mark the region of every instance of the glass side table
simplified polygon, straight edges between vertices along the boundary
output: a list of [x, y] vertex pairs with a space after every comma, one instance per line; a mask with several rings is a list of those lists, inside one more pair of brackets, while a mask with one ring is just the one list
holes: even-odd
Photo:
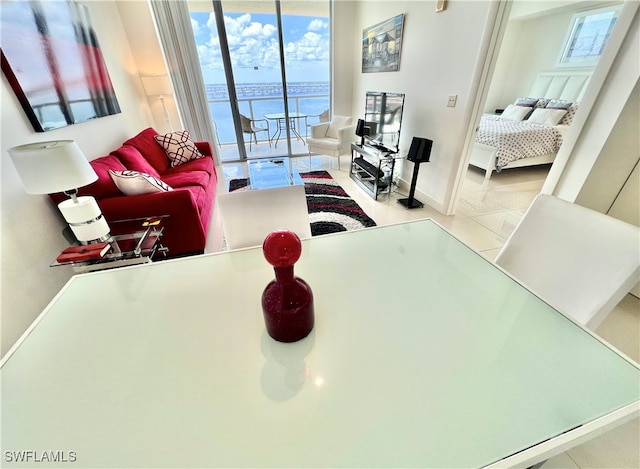
[[69, 265], [73, 267], [74, 271], [81, 273], [132, 265], [148, 263], [158, 256], [165, 257], [168, 250], [160, 242], [164, 228], [162, 225], [163, 219], [169, 217], [164, 215], [155, 217], [120, 220], [109, 223], [112, 232], [109, 242], [111, 249], [103, 256], [96, 259], [85, 260], [78, 262], [62, 262], [54, 261], [50, 267]]
[[251, 190], [264, 189], [296, 185], [303, 185], [304, 183], [297, 170], [288, 157], [279, 157], [275, 158], [267, 158], [251, 160], [247, 161], [248, 172], [249, 176], [249, 185]]

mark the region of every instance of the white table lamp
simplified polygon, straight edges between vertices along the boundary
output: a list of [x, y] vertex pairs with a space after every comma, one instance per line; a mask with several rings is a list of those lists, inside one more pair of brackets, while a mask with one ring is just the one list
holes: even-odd
[[62, 191], [71, 198], [60, 203], [58, 207], [78, 240], [84, 244], [93, 241], [106, 241], [109, 237], [110, 230], [95, 199], [90, 196], [77, 197], [77, 189], [95, 181], [99, 178], [74, 140], [60, 140], [27, 144], [8, 149], [11, 159], [28, 194], [50, 194]]

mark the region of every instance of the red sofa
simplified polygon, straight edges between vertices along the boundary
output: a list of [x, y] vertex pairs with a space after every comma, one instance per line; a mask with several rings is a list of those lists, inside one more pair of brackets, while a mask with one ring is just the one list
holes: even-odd
[[[108, 155], [89, 161], [98, 176], [98, 181], [79, 189], [78, 195], [90, 195], [95, 198], [113, 232], [117, 234], [117, 220], [122, 220], [162, 215], [169, 215], [163, 222], [164, 230], [161, 242], [168, 250], [167, 256], [171, 257], [202, 253], [204, 250], [212, 212], [217, 183], [217, 176], [211, 148], [209, 142], [194, 142], [198, 149], [205, 157], [189, 161], [174, 167], [170, 167], [170, 161], [162, 147], [153, 137], [158, 134], [153, 128], [148, 128], [125, 142], [122, 146]], [[136, 195], [124, 195], [116, 186], [109, 174], [109, 170], [121, 171], [126, 169], [147, 173], [160, 179], [173, 188], [173, 191]], [[66, 198], [65, 194], [52, 194], [51, 198], [57, 203]]]

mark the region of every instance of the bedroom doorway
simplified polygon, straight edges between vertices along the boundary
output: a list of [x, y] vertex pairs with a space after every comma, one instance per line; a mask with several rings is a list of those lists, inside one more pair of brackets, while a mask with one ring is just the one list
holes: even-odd
[[[478, 97], [478, 123], [482, 114], [496, 114], [497, 110], [505, 108], [519, 97], [529, 97], [536, 75], [544, 71], [568, 71], [556, 64], [573, 15], [585, 8], [583, 2], [581, 6], [576, 2], [560, 6], [550, 3], [527, 2], [517, 3], [510, 2], [504, 12], [499, 12], [494, 28], [495, 45], [488, 51], [486, 73], [491, 80], [480, 86]], [[451, 202], [451, 212], [482, 217], [475, 220], [481, 223], [500, 223], [505, 225], [504, 233], [508, 235], [535, 196], [540, 192], [550, 170], [551, 164], [503, 170], [500, 174], [493, 172], [489, 179], [485, 179], [485, 171], [472, 167], [468, 163], [471, 159], [476, 127], [474, 119], [469, 131], [467, 163], [460, 168], [458, 181]], [[583, 72], [595, 72], [596, 66], [569, 69]]]

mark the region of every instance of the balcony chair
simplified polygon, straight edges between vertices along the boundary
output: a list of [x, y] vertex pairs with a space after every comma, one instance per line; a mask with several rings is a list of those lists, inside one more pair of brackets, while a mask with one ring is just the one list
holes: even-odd
[[[315, 124], [320, 123], [329, 122], [329, 109], [324, 110], [321, 114], [315, 115], [307, 115], [305, 118], [305, 122], [306, 130], [305, 135], [307, 138], [310, 134], [310, 127]], [[308, 123], [310, 118], [318, 118], [317, 122]]]
[[215, 144], [220, 148], [221, 148], [221, 142], [219, 137], [217, 124], [214, 119], [213, 121], [212, 119], [212, 125], [216, 140]]
[[[250, 136], [249, 142], [251, 151], [252, 138], [258, 145], [257, 135], [256, 134], [260, 132], [267, 132], [267, 141], [269, 142], [269, 146], [272, 146], [269, 139], [270, 135], [269, 126], [268, 120], [264, 119], [251, 119], [241, 114], [240, 113], [242, 132]], [[266, 122], [266, 128], [253, 125], [257, 122]]]
[[350, 145], [354, 139], [355, 131], [355, 124], [353, 124], [351, 117], [334, 115], [330, 122], [319, 123], [311, 126], [311, 136], [307, 138], [307, 143], [310, 156], [312, 152], [316, 153], [338, 157], [338, 165], [340, 170], [340, 156], [350, 152]]
[[595, 329], [621, 300], [640, 280], [640, 228], [587, 208], [541, 193], [535, 199], [497, 256], [495, 263], [552, 306], [589, 329]]

